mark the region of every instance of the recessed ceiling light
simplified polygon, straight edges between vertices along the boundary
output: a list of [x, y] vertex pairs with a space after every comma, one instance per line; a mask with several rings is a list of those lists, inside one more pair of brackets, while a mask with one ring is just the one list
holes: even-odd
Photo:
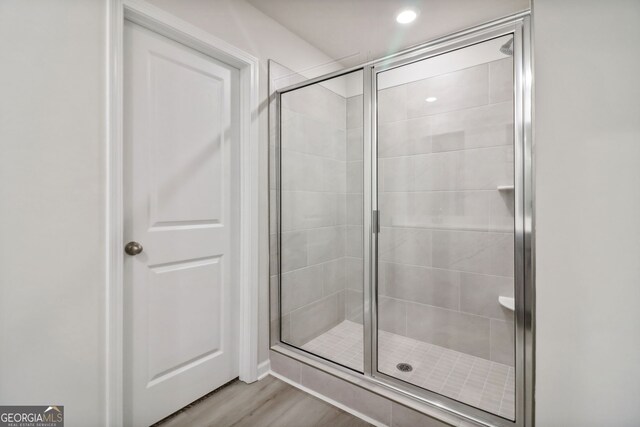
[[399, 23], [403, 24], [407, 24], [412, 22], [416, 19], [417, 15], [416, 11], [409, 9], [408, 9], [401, 11], [396, 17], [396, 21]]
[[425, 100], [426, 102], [431, 103], [437, 101], [437, 98], [435, 97], [427, 97]]

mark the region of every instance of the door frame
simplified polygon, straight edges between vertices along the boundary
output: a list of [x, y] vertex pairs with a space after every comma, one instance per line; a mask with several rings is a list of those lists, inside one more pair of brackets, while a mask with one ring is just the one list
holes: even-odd
[[123, 43], [124, 21], [128, 20], [227, 64], [239, 70], [240, 100], [240, 243], [239, 276], [240, 298], [239, 376], [242, 381], [249, 383], [258, 380], [258, 312], [259, 252], [259, 144], [258, 127], [259, 105], [258, 81], [259, 59], [206, 32], [160, 9], [141, 0], [109, 0], [107, 7], [106, 69], [107, 127], [106, 153], [107, 159], [106, 172], [106, 266], [105, 357], [106, 379], [106, 425], [122, 425], [124, 408], [123, 378], [124, 374], [124, 329], [123, 308], [124, 304], [123, 247], [124, 243], [123, 228], [123, 113]]

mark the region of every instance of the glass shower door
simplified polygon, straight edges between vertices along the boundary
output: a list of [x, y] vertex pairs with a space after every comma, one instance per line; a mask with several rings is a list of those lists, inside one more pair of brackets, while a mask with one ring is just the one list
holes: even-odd
[[512, 420], [515, 412], [514, 223], [514, 88], [513, 35], [506, 35], [447, 53], [376, 72], [377, 194], [380, 228], [377, 237], [377, 296], [376, 319], [377, 373], [409, 386], [421, 388]]
[[282, 342], [350, 369], [362, 372], [364, 343], [363, 318], [363, 99], [362, 89], [363, 71], [359, 70], [283, 92], [280, 97], [279, 198], [281, 215], [279, 219], [279, 254], [280, 338]]

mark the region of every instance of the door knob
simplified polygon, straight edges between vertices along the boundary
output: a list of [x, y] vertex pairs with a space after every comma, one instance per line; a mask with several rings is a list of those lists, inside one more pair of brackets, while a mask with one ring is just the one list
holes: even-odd
[[125, 252], [129, 255], [134, 256], [142, 252], [143, 251], [143, 247], [140, 243], [133, 241], [131, 241], [125, 245]]

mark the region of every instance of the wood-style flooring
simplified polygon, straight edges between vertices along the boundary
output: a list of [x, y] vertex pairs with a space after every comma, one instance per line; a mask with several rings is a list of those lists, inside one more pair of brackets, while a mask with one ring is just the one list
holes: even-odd
[[196, 427], [205, 426], [226, 427], [230, 426], [239, 427], [307, 427], [314, 426], [351, 427], [370, 426], [366, 422], [292, 386], [270, 375], [260, 381], [249, 384], [236, 381], [222, 388], [192, 405], [158, 423], [159, 427]]

